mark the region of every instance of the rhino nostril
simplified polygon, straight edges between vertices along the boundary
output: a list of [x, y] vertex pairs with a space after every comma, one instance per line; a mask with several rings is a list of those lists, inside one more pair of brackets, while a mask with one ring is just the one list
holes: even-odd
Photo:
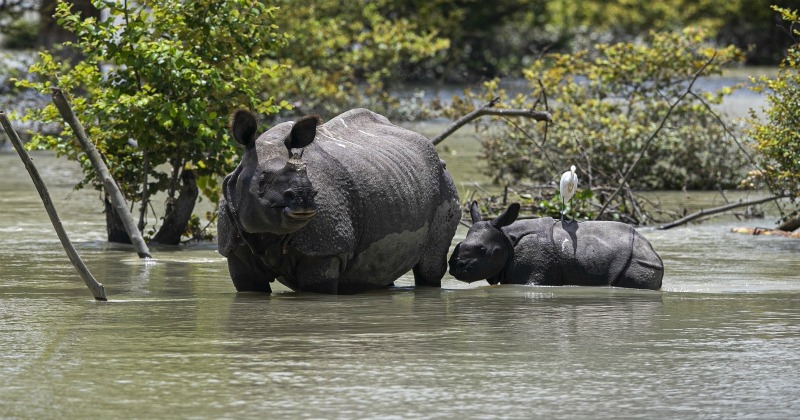
[[291, 190], [286, 190], [283, 195], [285, 199], [289, 200], [293, 200], [295, 197], [295, 192]]

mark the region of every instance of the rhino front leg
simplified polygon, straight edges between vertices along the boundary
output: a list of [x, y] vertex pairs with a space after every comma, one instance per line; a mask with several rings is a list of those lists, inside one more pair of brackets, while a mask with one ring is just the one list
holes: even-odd
[[[441, 280], [447, 271], [448, 265], [447, 258], [451, 243], [461, 216], [461, 210], [457, 200], [443, 202], [437, 210], [429, 231], [426, 244], [423, 248], [419, 262], [413, 268], [413, 272], [416, 286], [441, 287]], [[452, 196], [458, 196], [451, 181], [447, 181], [444, 187], [452, 190]]]
[[271, 293], [271, 288], [269, 283], [274, 280], [276, 276], [266, 266], [245, 247], [240, 247], [232, 251], [227, 257], [229, 272], [235, 287], [238, 292], [247, 292], [249, 291]]
[[449, 250], [449, 243], [435, 243], [430, 243], [426, 246], [418, 263], [413, 268], [413, 272], [416, 286], [441, 287], [441, 280], [447, 270], [447, 254]]
[[341, 263], [340, 257], [313, 257], [305, 256], [296, 264], [296, 286], [295, 290], [299, 292], [311, 292], [329, 294], [345, 293], [339, 287], [339, 282]]

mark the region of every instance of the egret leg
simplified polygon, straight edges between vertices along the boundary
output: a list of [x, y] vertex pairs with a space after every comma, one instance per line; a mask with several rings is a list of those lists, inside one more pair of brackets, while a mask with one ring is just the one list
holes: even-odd
[[561, 215], [560, 219], [563, 225], [564, 221], [564, 217], [566, 209], [565, 201], [564, 200], [562, 196], [562, 204]]

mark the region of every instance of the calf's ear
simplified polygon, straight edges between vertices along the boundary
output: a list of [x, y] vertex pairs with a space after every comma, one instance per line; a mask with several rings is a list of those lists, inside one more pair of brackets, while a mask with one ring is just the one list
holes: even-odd
[[514, 203], [509, 206], [509, 208], [491, 222], [494, 227], [498, 228], [498, 229], [509, 225], [515, 221], [519, 215], [520, 207], [519, 203]]
[[293, 126], [290, 134], [285, 141], [286, 146], [290, 151], [294, 148], [304, 148], [314, 141], [316, 134], [316, 128], [320, 121], [318, 116], [307, 116], [295, 122]]
[[473, 201], [470, 206], [470, 211], [471, 219], [473, 224], [482, 220], [482, 217], [480, 213], [479, 208], [477, 201]]
[[234, 138], [237, 142], [245, 146], [250, 146], [255, 141], [257, 130], [257, 123], [255, 115], [251, 112], [245, 109], [238, 109], [231, 115], [230, 122], [230, 128]]

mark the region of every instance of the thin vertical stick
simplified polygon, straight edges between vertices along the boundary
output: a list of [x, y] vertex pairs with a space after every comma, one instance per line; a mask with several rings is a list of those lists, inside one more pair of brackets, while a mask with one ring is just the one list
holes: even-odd
[[114, 208], [121, 219], [128, 235], [140, 258], [152, 258], [124, 198], [98, 151], [85, 132], [83, 127], [77, 118], [61, 90], [56, 87], [51, 87], [53, 102], [64, 120], [69, 124], [79, 141], [83, 150], [89, 158], [93, 166], [101, 180]]
[[4, 113], [0, 110], [0, 122], [24, 164], [43, 202], [44, 206], [62, 244], [71, 262], [88, 288], [89, 288], [96, 300], [103, 301], [107, 301], [103, 285], [96, 280], [85, 265], [70, 241], [65, 231], [50, 197], [46, 187], [39, 174], [32, 160], [25, 150], [21, 140]]

